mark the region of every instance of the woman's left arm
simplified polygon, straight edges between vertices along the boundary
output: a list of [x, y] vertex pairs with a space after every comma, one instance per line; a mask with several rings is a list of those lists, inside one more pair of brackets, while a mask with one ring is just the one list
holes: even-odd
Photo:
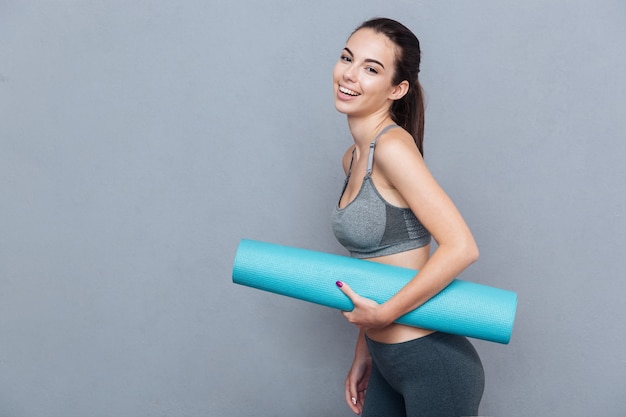
[[437, 242], [438, 246], [430, 258], [420, 269], [417, 275], [389, 300], [379, 305], [355, 295], [349, 288], [342, 288], [348, 295], [355, 298], [355, 310], [345, 314], [348, 320], [360, 327], [369, 328], [385, 327], [403, 315], [417, 308], [441, 291], [466, 268], [478, 258], [478, 249], [470, 230], [452, 201], [438, 184], [428, 169], [422, 157], [406, 132], [402, 137], [388, 138], [377, 143], [375, 169], [402, 198]]

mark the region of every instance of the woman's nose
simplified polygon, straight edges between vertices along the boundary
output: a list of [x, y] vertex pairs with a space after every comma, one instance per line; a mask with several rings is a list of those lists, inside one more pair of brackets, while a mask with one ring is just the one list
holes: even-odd
[[355, 81], [355, 76], [354, 67], [352, 66], [350, 66], [346, 68], [343, 74], [343, 79], [347, 81], [351, 81], [351, 82]]

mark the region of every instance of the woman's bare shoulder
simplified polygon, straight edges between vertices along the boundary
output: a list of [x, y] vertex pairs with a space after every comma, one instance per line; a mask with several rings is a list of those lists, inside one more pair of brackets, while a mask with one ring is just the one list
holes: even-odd
[[375, 159], [375, 163], [385, 169], [392, 169], [395, 167], [407, 165], [421, 165], [424, 163], [423, 158], [418, 149], [412, 136], [405, 129], [392, 129], [379, 138], [376, 144]]

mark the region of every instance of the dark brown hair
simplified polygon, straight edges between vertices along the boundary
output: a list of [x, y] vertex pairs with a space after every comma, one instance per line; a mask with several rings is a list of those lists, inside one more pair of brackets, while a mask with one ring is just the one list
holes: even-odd
[[397, 46], [393, 84], [396, 85], [405, 80], [409, 82], [409, 89], [406, 95], [393, 103], [390, 110], [392, 119], [411, 134], [422, 156], [423, 154], [424, 119], [425, 109], [423, 95], [423, 91], [418, 79], [421, 54], [419, 40], [409, 29], [402, 24], [394, 20], [386, 18], [375, 18], [362, 23], [353, 33], [363, 28], [367, 28], [384, 35]]

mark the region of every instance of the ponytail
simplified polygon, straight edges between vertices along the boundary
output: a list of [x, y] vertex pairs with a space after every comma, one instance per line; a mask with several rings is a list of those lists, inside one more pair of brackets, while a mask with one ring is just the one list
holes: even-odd
[[420, 154], [424, 155], [423, 145], [425, 118], [424, 92], [418, 80], [409, 90], [404, 97], [394, 102], [391, 107], [391, 116], [395, 123], [407, 130], [412, 136]]

